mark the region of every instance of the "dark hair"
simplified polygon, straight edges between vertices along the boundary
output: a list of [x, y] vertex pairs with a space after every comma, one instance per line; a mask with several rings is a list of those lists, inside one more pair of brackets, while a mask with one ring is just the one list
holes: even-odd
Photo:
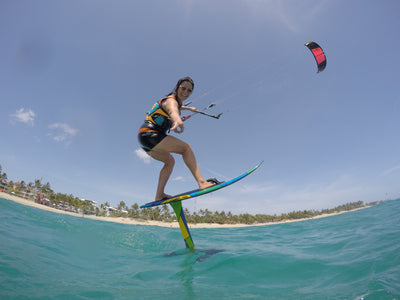
[[181, 84], [186, 81], [192, 84], [192, 88], [194, 89], [194, 81], [188, 76], [186, 77], [182, 77], [184, 78], [179, 79], [175, 87], [172, 92], [168, 94], [168, 96], [171, 95], [176, 95], [177, 93], [177, 91]]

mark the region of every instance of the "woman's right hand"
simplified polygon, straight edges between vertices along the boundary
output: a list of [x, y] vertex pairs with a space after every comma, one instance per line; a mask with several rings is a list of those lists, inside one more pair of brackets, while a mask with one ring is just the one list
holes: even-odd
[[180, 117], [179, 119], [174, 121], [172, 125], [171, 130], [175, 132], [180, 134], [181, 133], [184, 131], [184, 123]]

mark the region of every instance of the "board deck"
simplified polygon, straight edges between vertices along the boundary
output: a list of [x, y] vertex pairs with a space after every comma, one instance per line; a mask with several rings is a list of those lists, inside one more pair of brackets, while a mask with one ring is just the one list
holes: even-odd
[[210, 193], [228, 186], [242, 179], [250, 174], [256, 170], [263, 162], [262, 161], [249, 170], [242, 174], [228, 181], [217, 184], [205, 189], [198, 189], [183, 193], [174, 196], [170, 198], [157, 201], [150, 202], [140, 206], [140, 208], [151, 207], [171, 203], [175, 202], [189, 199]]

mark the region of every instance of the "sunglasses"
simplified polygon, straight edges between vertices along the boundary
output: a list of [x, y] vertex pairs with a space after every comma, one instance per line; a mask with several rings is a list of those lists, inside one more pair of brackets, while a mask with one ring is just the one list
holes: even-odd
[[182, 86], [179, 87], [183, 90], [182, 91], [186, 92], [184, 91], [188, 91], [188, 93], [192, 93], [193, 90], [189, 88]]

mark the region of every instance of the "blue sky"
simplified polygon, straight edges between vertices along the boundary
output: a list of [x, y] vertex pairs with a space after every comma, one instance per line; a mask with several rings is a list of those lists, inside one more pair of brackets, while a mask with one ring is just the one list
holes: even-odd
[[[55, 191], [114, 205], [123, 200], [130, 206], [134, 203], [143, 204], [153, 200], [161, 163], [146, 159], [139, 150], [136, 135], [146, 113], [156, 101], [172, 90], [179, 77], [190, 76], [194, 79], [193, 105], [200, 108], [216, 103], [209, 113], [224, 113], [219, 120], [197, 115], [186, 122], [185, 132], [178, 136], [192, 145], [204, 178], [215, 177], [224, 180], [239, 175], [263, 159], [264, 165], [252, 175], [229, 188], [183, 203], [189, 210], [205, 208], [210, 210], [272, 214], [307, 209], [322, 209], [360, 200], [366, 202], [400, 197], [400, 127], [399, 58], [400, 3], [396, 1], [332, 1], [190, 0], [106, 1], [97, 0], [75, 1], [6, 1], [0, 3], [0, 126], [2, 134], [0, 145], [0, 162], [9, 179], [31, 181], [42, 178], [43, 183], [48, 182]], [[196, 188], [196, 184], [180, 157], [176, 156], [176, 167], [165, 192], [173, 194]], [[327, 69], [318, 75], [312, 54], [303, 44], [309, 41], [320, 43], [327, 57]]]

